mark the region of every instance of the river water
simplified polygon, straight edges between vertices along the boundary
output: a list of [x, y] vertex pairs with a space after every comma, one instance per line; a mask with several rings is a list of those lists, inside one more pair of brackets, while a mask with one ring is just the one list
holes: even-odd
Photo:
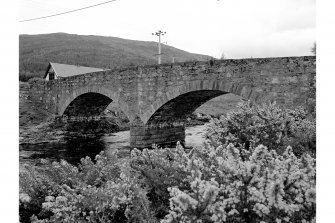
[[[19, 157], [20, 165], [27, 163], [33, 163], [41, 158], [45, 158], [56, 161], [63, 159], [74, 165], [80, 162], [80, 159], [87, 156], [93, 158], [102, 151], [108, 154], [118, 149], [120, 156], [129, 156], [131, 150], [129, 142], [130, 131], [121, 131], [113, 134], [92, 138], [73, 138], [61, 143], [52, 143], [32, 145], [20, 145], [19, 150]], [[201, 126], [187, 127], [186, 130], [185, 146], [188, 147], [201, 146], [205, 140], [204, 135], [205, 125], [199, 125]]]

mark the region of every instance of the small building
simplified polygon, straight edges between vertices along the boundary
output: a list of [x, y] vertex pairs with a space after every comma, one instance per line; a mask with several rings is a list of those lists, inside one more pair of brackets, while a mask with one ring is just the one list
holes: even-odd
[[47, 80], [51, 80], [56, 79], [67, 77], [77, 75], [96, 72], [105, 71], [105, 69], [89, 67], [80, 66], [64, 64], [54, 63], [49, 62], [49, 64], [46, 72], [43, 78]]

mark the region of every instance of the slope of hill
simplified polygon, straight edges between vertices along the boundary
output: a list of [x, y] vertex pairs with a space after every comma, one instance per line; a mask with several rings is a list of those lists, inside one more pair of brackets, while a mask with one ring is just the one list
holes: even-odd
[[[151, 42], [130, 40], [119, 38], [88, 35], [81, 35], [61, 33], [55, 33], [53, 34], [27, 35], [20, 35], [19, 40], [19, 64], [20, 80], [25, 81], [32, 77], [39, 77], [43, 76], [49, 62], [53, 62], [103, 68], [117, 68], [135, 65], [144, 65], [157, 63], [157, 42]], [[180, 62], [192, 60], [207, 60], [209, 56], [191, 53], [166, 45], [162, 45], [162, 63], [166, 63], [170, 62], [174, 59], [175, 62]]]

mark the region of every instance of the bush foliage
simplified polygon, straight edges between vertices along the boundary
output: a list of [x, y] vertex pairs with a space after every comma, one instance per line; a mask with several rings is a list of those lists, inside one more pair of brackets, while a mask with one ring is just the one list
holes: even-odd
[[280, 108], [276, 103], [264, 104], [261, 106], [254, 106], [249, 103], [244, 103], [235, 111], [222, 116], [218, 119], [212, 119], [207, 127], [206, 136], [212, 145], [217, 146], [222, 145], [227, 147], [230, 142], [236, 147], [241, 149], [252, 150], [261, 144], [276, 151], [281, 154], [286, 150], [287, 146], [291, 146], [295, 154], [299, 156], [307, 152], [315, 156], [316, 144], [316, 125], [315, 118], [308, 115], [307, 111], [300, 107], [293, 110]]
[[94, 162], [88, 157], [82, 160], [78, 168], [64, 161], [51, 163], [42, 159], [42, 166], [26, 166], [24, 170], [20, 172], [20, 219], [24, 222], [34, 222], [38, 223], [47, 222], [141, 222], [149, 220], [151, 216], [146, 189], [140, 181], [135, 170], [130, 169], [126, 162], [121, 164], [117, 159], [115, 154], [107, 157], [103, 153], [97, 155]]
[[166, 223], [177, 222], [263, 222], [290, 222], [313, 221], [315, 214], [315, 160], [307, 154], [298, 159], [293, 153], [289, 146], [282, 156], [277, 154], [274, 150], [270, 151], [264, 146], [260, 145], [251, 153], [248, 159], [244, 160], [238, 148], [230, 144], [226, 149], [222, 146], [196, 150], [188, 159], [183, 169], [190, 174], [185, 181], [190, 184], [190, 189], [182, 189], [177, 186], [169, 187], [170, 197], [170, 210], [162, 222]]
[[315, 222], [316, 202], [315, 182], [316, 178], [315, 157], [315, 122], [300, 109], [291, 111], [283, 110], [273, 104], [255, 108], [248, 104], [242, 106], [239, 111], [212, 121], [207, 130], [208, 142], [201, 147], [186, 150], [179, 144], [174, 148], [159, 148], [139, 150], [133, 149], [130, 158], [119, 159], [116, 153], [106, 156], [103, 152], [95, 157], [94, 161], [89, 158], [82, 159], [78, 167], [63, 161], [52, 163], [43, 159], [40, 165], [34, 166], [26, 165], [20, 173], [20, 221], [41, 223], [56, 222], [235, 222]]

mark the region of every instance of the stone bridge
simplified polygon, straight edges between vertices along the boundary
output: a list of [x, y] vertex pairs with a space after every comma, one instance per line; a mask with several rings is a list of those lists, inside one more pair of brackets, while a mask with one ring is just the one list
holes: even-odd
[[315, 102], [316, 57], [312, 56], [304, 57], [261, 58], [247, 59], [235, 59], [180, 63], [136, 67], [79, 75], [32, 85], [30, 91], [30, 98], [38, 102], [55, 117], [64, 116], [71, 117], [78, 116], [82, 117], [97, 116], [104, 111], [110, 102], [115, 102], [129, 119], [131, 124], [130, 135], [130, 146], [139, 148], [148, 147], [154, 144], [171, 144], [185, 139], [185, 120], [187, 115], [191, 114], [194, 110], [207, 101], [220, 95], [231, 93], [238, 95], [245, 99], [260, 103], [268, 101], [275, 101], [279, 104], [291, 107], [299, 105], [306, 106]]

